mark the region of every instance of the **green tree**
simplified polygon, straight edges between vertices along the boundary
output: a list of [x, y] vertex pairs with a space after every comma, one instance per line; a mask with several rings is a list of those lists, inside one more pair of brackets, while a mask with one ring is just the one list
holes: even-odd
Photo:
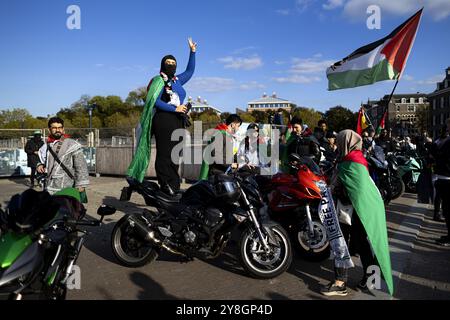
[[219, 123], [221, 119], [220, 118], [217, 114], [217, 113], [210, 109], [209, 110], [199, 113], [198, 121], [201, 121], [206, 124], [207, 123], [211, 123], [211, 124], [215, 123]]
[[243, 122], [245, 122], [250, 123], [255, 122], [255, 117], [254, 117], [249, 113], [245, 112], [247, 113], [242, 113], [239, 115]]
[[356, 130], [357, 114], [348, 109], [339, 105], [331, 108], [325, 113], [325, 117], [327, 121], [329, 130], [332, 130], [338, 132], [345, 129], [349, 129]]
[[126, 97], [125, 103], [130, 105], [133, 106], [140, 106], [140, 107], [144, 106], [146, 99], [147, 94], [147, 90], [146, 87], [142, 87], [137, 89], [130, 92], [129, 93], [127, 99]]
[[224, 121], [232, 114], [228, 112], [224, 112], [222, 113], [221, 113], [220, 117], [221, 121]]
[[317, 111], [311, 108], [300, 107], [296, 107], [298, 108], [293, 109], [292, 116], [300, 117], [303, 121], [303, 123], [307, 124], [311, 129], [312, 131], [317, 125], [318, 121], [322, 118], [321, 114]]

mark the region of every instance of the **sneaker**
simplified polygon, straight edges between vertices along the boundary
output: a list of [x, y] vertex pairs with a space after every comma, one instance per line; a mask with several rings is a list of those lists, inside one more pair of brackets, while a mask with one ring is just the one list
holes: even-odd
[[330, 284], [321, 289], [320, 293], [326, 296], [346, 296], [348, 293], [347, 289], [345, 284], [341, 286], [337, 286], [334, 282], [331, 282]]

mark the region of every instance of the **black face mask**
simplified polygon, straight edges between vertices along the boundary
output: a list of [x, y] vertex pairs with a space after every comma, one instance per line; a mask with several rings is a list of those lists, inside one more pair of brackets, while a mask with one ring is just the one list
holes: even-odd
[[169, 78], [170, 79], [174, 77], [176, 72], [176, 65], [168, 65], [166, 64], [166, 60], [171, 59], [176, 61], [175, 57], [171, 55], [168, 55], [164, 57], [161, 62], [161, 67], [160, 72], [162, 72], [168, 76]]

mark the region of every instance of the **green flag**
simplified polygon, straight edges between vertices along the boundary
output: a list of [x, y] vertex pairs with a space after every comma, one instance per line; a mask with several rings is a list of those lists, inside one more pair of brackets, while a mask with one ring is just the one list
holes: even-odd
[[151, 152], [151, 129], [155, 103], [164, 85], [162, 77], [158, 75], [153, 78], [148, 91], [143, 113], [142, 113], [139, 125], [137, 137], [138, 141], [134, 156], [127, 171], [127, 175], [141, 182], [143, 181], [149, 164]]
[[393, 282], [387, 232], [385, 209], [383, 201], [377, 188], [370, 176], [367, 168], [362, 162], [344, 161], [338, 165], [339, 173], [339, 177], [346, 189], [353, 205], [366, 231], [369, 240], [391, 295], [393, 295]]

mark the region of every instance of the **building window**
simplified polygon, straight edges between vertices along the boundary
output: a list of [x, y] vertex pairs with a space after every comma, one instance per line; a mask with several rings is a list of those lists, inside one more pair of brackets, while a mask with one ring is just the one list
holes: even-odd
[[396, 111], [399, 112], [400, 112], [400, 108], [401, 110], [400, 105], [397, 105], [396, 107]]
[[433, 110], [436, 110], [436, 99], [433, 99], [432, 102]]
[[419, 103], [422, 104], [424, 103], [424, 100], [421, 96], [419, 99]]
[[433, 116], [433, 121], [432, 122], [434, 127], [436, 124], [436, 116]]
[[406, 103], [406, 98], [402, 98], [401, 101], [401, 103]]
[[444, 108], [444, 97], [441, 97], [441, 101], [440, 106], [441, 109]]
[[411, 105], [410, 104], [407, 108], [408, 112], [415, 112], [416, 110], [415, 106]]
[[414, 98], [410, 98], [410, 103], [414, 104], [415, 103], [415, 99]]

